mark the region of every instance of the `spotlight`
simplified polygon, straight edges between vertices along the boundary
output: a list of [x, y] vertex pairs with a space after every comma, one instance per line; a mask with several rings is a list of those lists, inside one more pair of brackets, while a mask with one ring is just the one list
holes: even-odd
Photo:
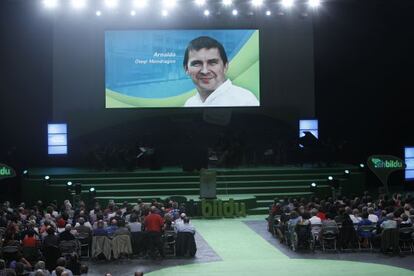
[[197, 6], [204, 6], [206, 2], [205, 0], [196, 0], [194, 1]]
[[105, 0], [105, 3], [106, 7], [110, 8], [114, 8], [118, 6], [118, 0]]
[[73, 184], [71, 181], [68, 181], [66, 185], [66, 190], [70, 192], [71, 193], [72, 192]]
[[86, 0], [71, 0], [71, 4], [73, 8], [78, 9], [84, 8], [86, 5]]
[[134, 0], [134, 7], [139, 8], [143, 8], [147, 6], [148, 2], [147, 0]]
[[332, 187], [330, 188], [335, 189], [339, 188], [339, 180], [334, 178], [333, 176], [328, 176], [328, 184]]
[[310, 185], [310, 191], [313, 193], [315, 193], [317, 189], [317, 185], [316, 182], [312, 182]]
[[89, 190], [89, 199], [93, 205], [93, 201], [97, 200], [96, 199], [96, 189], [94, 187], [90, 187]]
[[223, 0], [222, 3], [224, 6], [228, 6], [232, 5], [232, 2], [234, 1], [230, 0]]
[[44, 178], [46, 186], [49, 186], [51, 183], [51, 179], [49, 175], [45, 175], [47, 176], [44, 176]]
[[350, 173], [350, 170], [346, 169], [345, 171], [344, 169], [344, 174], [347, 175], [351, 174]]
[[294, 0], [282, 0], [281, 3], [281, 5], [285, 8], [289, 8], [293, 7], [294, 3]]
[[162, 16], [166, 17], [167, 15], [168, 17], [168, 11], [166, 10], [162, 10], [162, 13], [161, 11]]
[[232, 13], [235, 17], [236, 16], [238, 15], [238, 11], [235, 9], [233, 9]]
[[176, 6], [177, 2], [176, 0], [163, 0], [163, 6], [168, 8], [172, 8]]
[[269, 10], [267, 10], [266, 13], [267, 16], [270, 16], [271, 15], [271, 11]]
[[96, 10], [96, 16], [98, 16], [98, 17], [102, 15], [102, 13], [99, 9], [97, 12]]
[[208, 10], [204, 10], [204, 14], [205, 16], [209, 16], [210, 15], [210, 11]]
[[135, 16], [136, 15], [136, 11], [132, 10], [130, 13], [131, 16]]
[[360, 163], [359, 166], [361, 169], [365, 168], [365, 165], [362, 163]]
[[53, 8], [57, 7], [58, 3], [58, 0], [43, 0], [43, 5], [47, 8]]
[[28, 175], [28, 170], [24, 170], [23, 173], [23, 175]]
[[308, 5], [309, 7], [314, 9], [319, 7], [320, 5], [320, 0], [308, 0]]
[[256, 7], [260, 7], [263, 3], [263, 0], [251, 0], [251, 2], [252, 6]]

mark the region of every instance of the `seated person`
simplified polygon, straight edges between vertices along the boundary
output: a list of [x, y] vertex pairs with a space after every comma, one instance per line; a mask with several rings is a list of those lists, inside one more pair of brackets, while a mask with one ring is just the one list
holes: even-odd
[[66, 241], [75, 240], [75, 236], [72, 233], [72, 226], [69, 224], [68, 223], [65, 227], [65, 230], [59, 234], [59, 240], [62, 241]]
[[354, 209], [350, 215], [351, 220], [353, 221], [354, 225], [357, 225], [361, 220], [362, 219], [359, 214], [359, 210], [358, 209]]
[[71, 271], [74, 275], [81, 275], [81, 265], [82, 265], [80, 261], [79, 262], [79, 257], [76, 253], [72, 253], [69, 257], [69, 258], [66, 264], [67, 269]]
[[142, 225], [140, 221], [139, 222], [139, 217], [136, 215], [131, 215], [130, 217], [130, 221], [128, 225], [129, 228], [131, 233], [140, 232], [142, 231]]
[[325, 220], [322, 221], [322, 226], [320, 234], [323, 236], [324, 235], [329, 233], [329, 234], [337, 236], [339, 233], [339, 229], [337, 224], [333, 218], [331, 213], [328, 213]]
[[22, 241], [22, 246], [25, 247], [36, 248], [38, 244], [38, 240], [36, 239], [35, 234], [34, 232], [27, 232], [29, 233], [25, 235]]
[[172, 215], [170, 213], [166, 213], [164, 216], [164, 225], [163, 227], [165, 231], [173, 231], [174, 229], [174, 224]]
[[55, 230], [52, 226], [49, 226], [46, 231], [47, 235], [43, 238], [42, 245], [42, 247], [56, 247], [56, 249], [59, 245], [59, 237], [56, 235]]
[[67, 275], [72, 276], [73, 276], [72, 271], [66, 268], [66, 263], [67, 265], [66, 259], [63, 257], [61, 257], [57, 259], [57, 265], [56, 269], [52, 271], [51, 275], [54, 276], [58, 275], [62, 275], [62, 273], [66, 272]]
[[401, 228], [408, 227], [412, 227], [413, 225], [411, 221], [410, 220], [408, 215], [404, 213], [402, 213], [401, 216], [401, 221], [399, 227]]
[[390, 213], [386, 215], [386, 219], [380, 224], [380, 227], [385, 230], [386, 229], [396, 229], [397, 227], [397, 223], [394, 218], [394, 214], [392, 213]]
[[108, 236], [108, 233], [105, 227], [104, 227], [105, 225], [103, 220], [99, 220], [98, 222], [97, 220], [97, 228], [93, 230], [93, 235], [96, 236]]
[[322, 220], [317, 216], [318, 210], [314, 208], [313, 208], [310, 213], [311, 214], [311, 218], [309, 220], [312, 226], [313, 225], [318, 225], [322, 224]]
[[46, 276], [50, 276], [50, 272], [46, 269], [45, 262], [43, 261], [38, 261], [34, 266], [34, 271], [29, 274], [31, 276], [35, 276], [40, 274], [41, 273], [37, 274], [35, 273], [39, 272], [43, 273], [42, 275]]
[[195, 234], [195, 227], [190, 223], [190, 219], [187, 217], [186, 216], [183, 220], [183, 223], [176, 224], [175, 226], [175, 230], [177, 233], [186, 232], [190, 233]]
[[290, 218], [287, 223], [288, 223], [288, 229], [293, 229], [296, 225], [297, 224], [302, 220], [302, 217], [300, 216], [299, 215], [296, 211], [292, 211], [290, 214]]
[[180, 223], [176, 225], [177, 236], [176, 241], [176, 256], [184, 256], [188, 254], [190, 257], [194, 257], [196, 253], [197, 249], [197, 248], [194, 237], [195, 232], [195, 227], [190, 223], [190, 219], [186, 216], [183, 220], [183, 223]]
[[115, 232], [118, 228], [118, 221], [116, 219], [112, 219], [110, 222], [110, 224], [106, 229], [108, 236], [111, 237], [113, 236]]
[[367, 210], [369, 215], [368, 218], [368, 219], [374, 223], [377, 223], [379, 219], [377, 215], [374, 212], [374, 208], [370, 207]]
[[125, 221], [123, 220], [119, 220], [117, 223], [117, 227], [113, 234], [114, 238], [115, 236], [124, 235], [130, 235], [130, 231], [129, 230], [125, 225]]
[[363, 248], [364, 247], [368, 247], [369, 239], [372, 238], [373, 234], [373, 232], [364, 230], [364, 226], [369, 226], [374, 225], [373, 222], [368, 219], [369, 215], [367, 212], [364, 212], [361, 217], [361, 221], [358, 223], [357, 230], [358, 235], [360, 239], [362, 239]]
[[[75, 227], [76, 233], [77, 231], [77, 236], [81, 238], [87, 238], [91, 236], [92, 232], [92, 226], [90, 226], [90, 227], [85, 224], [86, 222], [84, 217], [80, 217], [78, 220], [78, 222]], [[88, 221], [89, 225], [91, 224]]]
[[342, 214], [342, 226], [340, 230], [340, 244], [343, 249], [349, 248], [355, 246], [357, 240], [357, 236], [353, 221], [351, 219], [348, 213], [346, 212]]

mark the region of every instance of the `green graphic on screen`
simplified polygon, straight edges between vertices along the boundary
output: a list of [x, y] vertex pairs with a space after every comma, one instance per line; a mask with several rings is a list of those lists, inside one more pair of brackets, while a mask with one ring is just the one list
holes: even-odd
[[226, 76], [234, 85], [250, 91], [257, 100], [257, 107], [260, 103], [259, 30], [144, 30], [142, 31], [106, 31], [105, 36], [105, 108], [146, 108], [183, 107], [187, 100], [198, 93], [195, 84], [186, 72], [183, 66], [185, 50], [189, 42], [198, 37], [210, 37], [222, 44], [224, 48], [229, 62]]

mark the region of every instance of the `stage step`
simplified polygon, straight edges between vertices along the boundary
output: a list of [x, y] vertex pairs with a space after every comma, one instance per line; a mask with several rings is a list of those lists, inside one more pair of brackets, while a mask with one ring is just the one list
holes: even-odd
[[264, 215], [264, 218], [266, 218], [266, 216], [267, 216], [269, 212], [269, 208], [265, 207], [259, 207], [250, 209], [249, 210], [248, 214], [251, 215]]
[[[94, 187], [96, 191], [96, 198], [105, 206], [110, 198], [120, 203], [124, 201], [136, 203], [138, 198], [149, 200], [153, 198], [165, 199], [171, 196], [184, 196], [188, 199], [199, 201], [200, 185], [200, 172], [184, 172], [179, 168], [168, 168], [158, 171], [145, 170], [114, 172], [102, 172], [85, 169], [56, 168], [48, 169], [29, 169], [29, 174], [24, 177], [22, 183], [22, 189], [25, 201], [33, 202], [39, 199], [46, 201], [52, 198], [61, 202], [70, 196], [66, 183], [70, 180], [73, 184], [80, 183], [82, 187], [82, 199], [89, 200], [89, 188]], [[364, 190], [365, 173], [354, 166], [346, 165], [328, 168], [296, 167], [295, 166], [258, 168], [216, 169], [216, 177], [217, 197], [224, 198], [247, 197], [249, 208], [248, 213], [266, 213], [274, 198], [301, 197], [311, 197], [310, 184], [315, 181], [318, 185], [317, 195], [323, 197], [331, 195], [331, 189], [327, 181], [329, 175], [333, 176], [343, 188], [343, 192], [351, 192], [358, 193]], [[349, 169], [352, 173], [347, 178], [343, 173], [345, 169]], [[45, 175], [51, 176], [49, 182], [44, 179]]]

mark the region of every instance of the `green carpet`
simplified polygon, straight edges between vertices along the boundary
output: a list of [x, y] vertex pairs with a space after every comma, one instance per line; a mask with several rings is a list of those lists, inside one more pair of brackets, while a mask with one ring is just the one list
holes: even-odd
[[[167, 275], [195, 275], [199, 276], [210, 275], [253, 275], [257, 276], [266, 275], [323, 275], [329, 276], [350, 275], [357, 276], [376, 275], [396, 275], [400, 276], [407, 275], [413, 276], [413, 271], [395, 267], [377, 264], [358, 262], [306, 259], [291, 259], [283, 254], [243, 223], [243, 219], [223, 219], [221, 220], [194, 220], [193, 222], [197, 230], [214, 250], [222, 259], [222, 261], [207, 263], [195, 264], [166, 268], [146, 274], [154, 276]], [[253, 218], [249, 216], [249, 221]]]

